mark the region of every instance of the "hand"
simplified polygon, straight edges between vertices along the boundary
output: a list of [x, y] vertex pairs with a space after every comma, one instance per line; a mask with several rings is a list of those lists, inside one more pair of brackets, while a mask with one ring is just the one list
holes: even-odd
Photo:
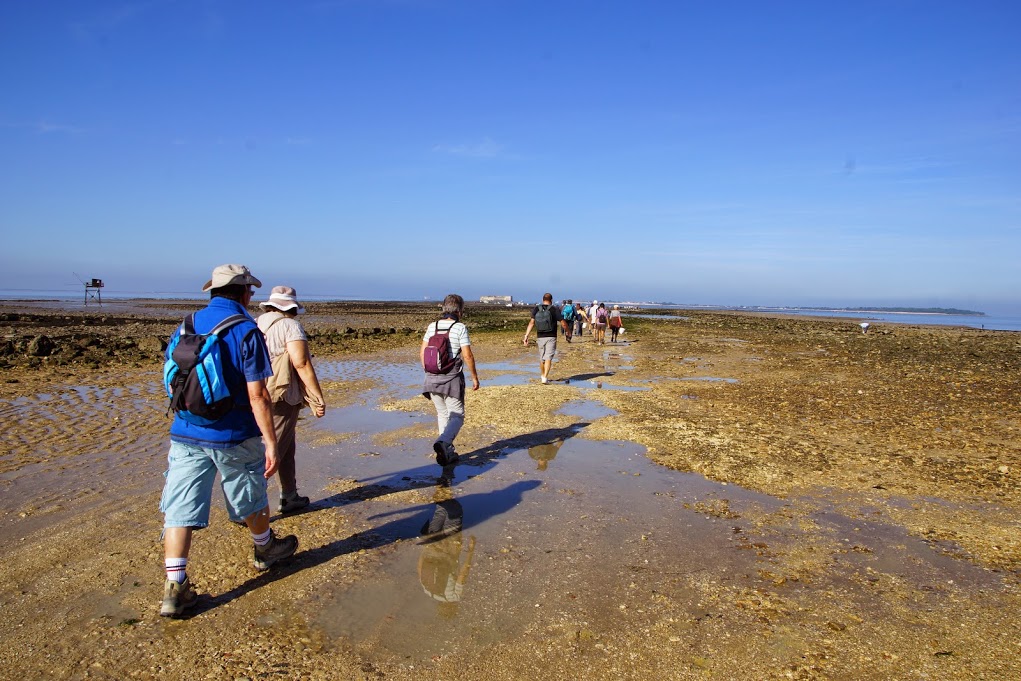
[[313, 412], [317, 418], [322, 418], [325, 414], [326, 408], [324, 403], [321, 403], [314, 406]]
[[268, 480], [277, 472], [279, 461], [276, 449], [276, 444], [265, 444], [265, 467], [264, 478]]
[[523, 340], [523, 345], [527, 346], [528, 344], [528, 337], [526, 336]]
[[477, 391], [479, 389], [480, 385], [480, 384], [479, 380], [477, 376], [473, 376], [472, 379], [473, 387], [473, 391]]

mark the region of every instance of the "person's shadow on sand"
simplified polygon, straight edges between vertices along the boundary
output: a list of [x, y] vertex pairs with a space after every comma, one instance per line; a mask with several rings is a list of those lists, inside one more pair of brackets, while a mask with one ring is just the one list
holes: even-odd
[[[398, 472], [363, 479], [360, 486], [314, 502], [302, 512], [309, 513], [329, 508], [335, 508], [407, 490], [432, 487], [442, 480], [450, 481], [460, 478], [458, 482], [474, 477], [495, 466], [499, 459], [513, 451], [527, 449], [533, 446], [561, 442], [572, 437], [588, 426], [590, 422], [579, 422], [563, 428], [546, 429], [496, 441], [473, 451], [460, 454], [458, 464], [440, 469], [432, 463]], [[463, 478], [456, 474], [456, 468], [467, 466], [462, 471], [472, 471]]]
[[550, 428], [496, 441], [491, 444], [460, 456], [460, 463], [469, 466], [480, 466], [486, 468], [495, 465], [495, 461], [515, 450], [526, 450], [534, 446], [562, 442], [576, 435], [591, 424], [587, 422], [579, 422], [563, 428]]
[[[252, 578], [232, 589], [216, 596], [203, 594], [186, 618], [193, 617], [235, 600], [254, 590], [305, 569], [326, 563], [336, 557], [359, 550], [377, 548], [399, 540], [417, 536], [422, 519], [401, 518], [369, 531], [352, 535], [325, 545], [299, 552], [285, 563]], [[450, 484], [455, 466], [444, 467], [440, 476], [436, 476], [437, 466], [430, 464], [399, 472], [369, 479], [372, 483], [315, 502], [306, 512], [338, 507], [410, 489], [431, 487], [440, 484]], [[572, 437], [588, 426], [590, 422], [579, 422], [563, 428], [550, 428], [496, 441], [486, 446], [461, 455], [458, 464], [478, 469], [473, 477], [496, 465], [497, 460], [516, 450], [525, 450], [533, 446], [561, 442]], [[521, 494], [542, 484], [534, 480], [515, 483], [502, 492], [496, 491], [465, 497], [461, 500], [476, 508], [474, 524], [505, 512], [521, 501]], [[393, 513], [431, 512], [432, 504], [402, 509]]]
[[[285, 562], [247, 580], [229, 591], [217, 595], [201, 594], [196, 605], [183, 619], [190, 619], [242, 597], [255, 590], [303, 570], [322, 565], [339, 556], [363, 549], [374, 549], [401, 540], [414, 538], [420, 536], [423, 523], [428, 523], [435, 510], [435, 504], [423, 504], [371, 516], [370, 520], [400, 514], [404, 516], [390, 521], [378, 527], [317, 547], [298, 552]], [[458, 500], [467, 509], [472, 521], [462, 521], [462, 529], [467, 529], [488, 519], [507, 512], [520, 503], [525, 493], [543, 484], [537, 480], [518, 481], [504, 489], [469, 495]]]
[[615, 372], [606, 371], [599, 373], [594, 373], [580, 374], [564, 378], [565, 379], [554, 379], [566, 383], [564, 384], [569, 384], [574, 381], [587, 381], [599, 378], [613, 376]]
[[[489, 519], [507, 512], [516, 506], [522, 501], [524, 493], [535, 489], [543, 484], [539, 479], [517, 481], [504, 489], [475, 493], [455, 499], [460, 509], [459, 531], [467, 530]], [[406, 516], [387, 523], [371, 532], [382, 534], [392, 534], [394, 541], [419, 537], [424, 534], [423, 529], [429, 526], [437, 506], [436, 502], [398, 509], [370, 516], [370, 520], [399, 515]], [[407, 517], [413, 514], [419, 514], [413, 517]]]

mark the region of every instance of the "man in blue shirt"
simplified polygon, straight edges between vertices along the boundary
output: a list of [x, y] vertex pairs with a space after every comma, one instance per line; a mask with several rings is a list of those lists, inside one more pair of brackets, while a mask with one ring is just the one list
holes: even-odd
[[197, 597], [185, 571], [193, 532], [208, 526], [213, 485], [217, 472], [231, 517], [244, 518], [255, 543], [253, 563], [261, 571], [294, 554], [298, 541], [294, 535], [278, 538], [270, 531], [267, 480], [277, 471], [278, 461], [270, 398], [264, 381], [273, 373], [264, 337], [246, 310], [255, 288], [262, 284], [244, 265], [218, 265], [202, 290], [211, 292], [209, 305], [194, 314], [194, 332], [209, 333], [218, 323], [235, 314], [248, 318], [221, 333], [223, 372], [235, 406], [223, 418], [208, 425], [198, 425], [176, 415], [170, 430], [171, 441], [165, 485], [159, 507], [165, 516], [164, 531], [166, 577], [161, 616], [178, 617], [194, 605]]

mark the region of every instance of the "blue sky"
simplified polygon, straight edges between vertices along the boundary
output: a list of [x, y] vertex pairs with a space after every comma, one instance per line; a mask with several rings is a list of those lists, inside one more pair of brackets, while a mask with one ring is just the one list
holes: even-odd
[[53, 2], [0, 3], [0, 288], [80, 288], [72, 273], [105, 279], [110, 291], [197, 291], [216, 263], [245, 262], [268, 286], [290, 282], [300, 293], [392, 298], [507, 293], [534, 301], [546, 289], [561, 297], [762, 305], [941, 305], [1021, 314], [1021, 2], [650, 2], [446, 0]]

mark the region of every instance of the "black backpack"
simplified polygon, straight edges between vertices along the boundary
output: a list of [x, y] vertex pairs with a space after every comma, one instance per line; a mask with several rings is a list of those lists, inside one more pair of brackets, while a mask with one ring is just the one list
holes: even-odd
[[538, 333], [549, 333], [555, 330], [553, 310], [551, 305], [539, 305], [534, 317], [536, 329]]
[[186, 421], [203, 426], [216, 422], [228, 414], [235, 406], [223, 370], [223, 351], [219, 335], [237, 324], [251, 319], [244, 315], [232, 315], [220, 322], [207, 334], [195, 333], [193, 313], [184, 320], [181, 330], [168, 349], [169, 358], [164, 365], [164, 382], [170, 401], [168, 412], [172, 410]]

